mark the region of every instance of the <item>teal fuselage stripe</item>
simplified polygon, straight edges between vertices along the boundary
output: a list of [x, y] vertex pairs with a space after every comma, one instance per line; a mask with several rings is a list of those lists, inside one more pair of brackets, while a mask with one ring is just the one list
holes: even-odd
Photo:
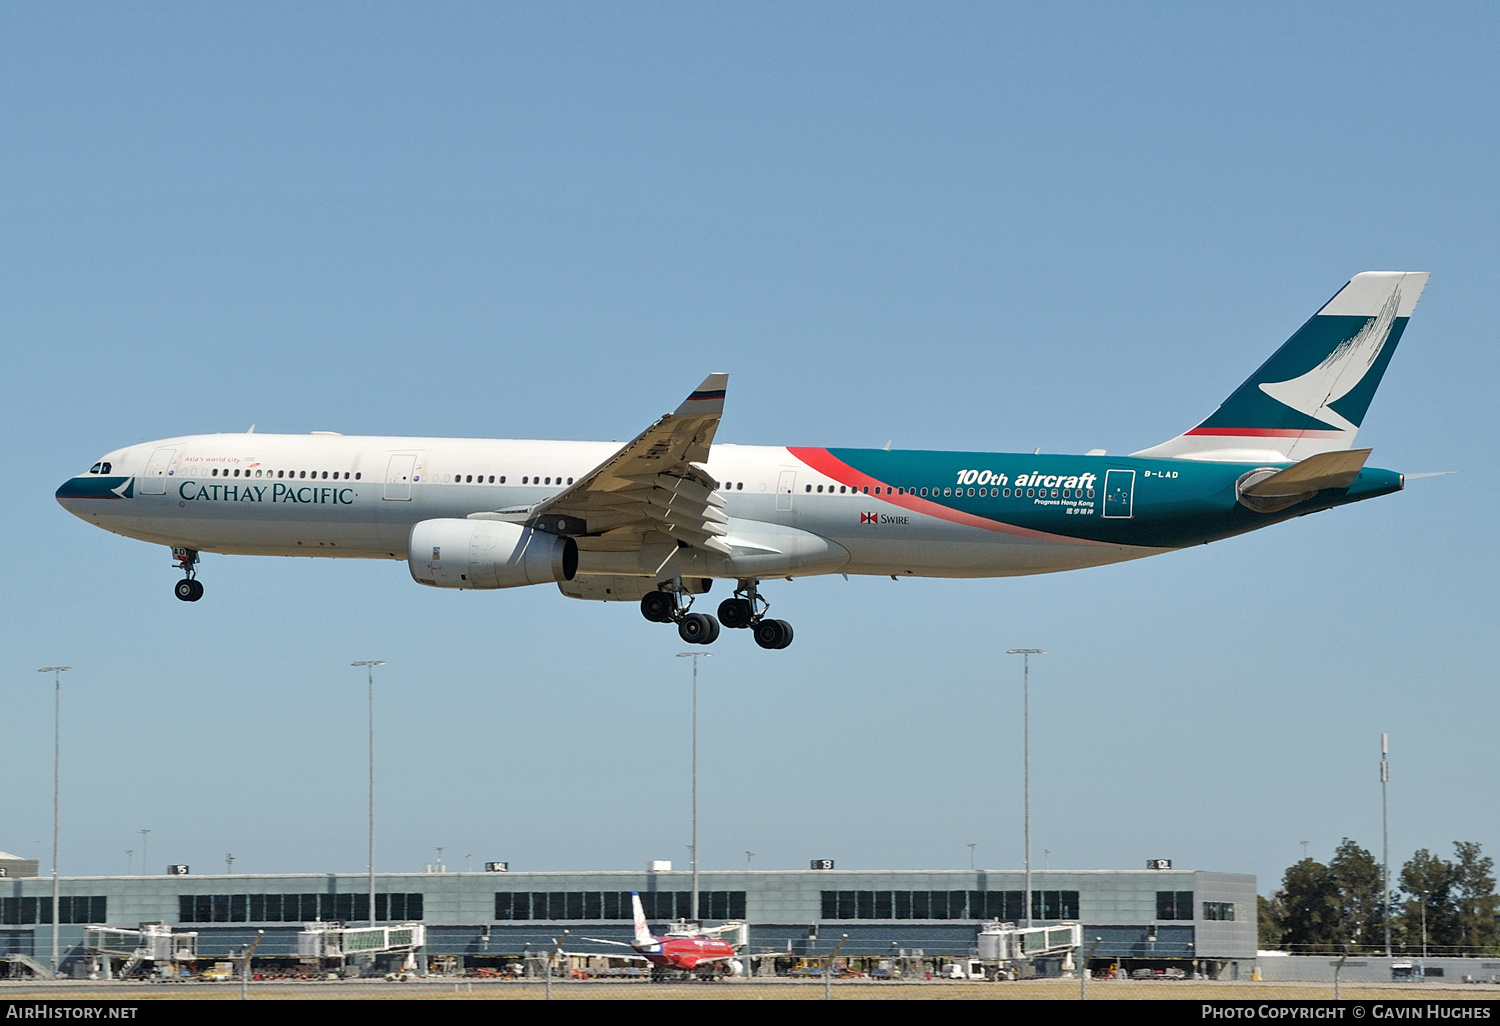
[[1082, 540], [1135, 546], [1177, 548], [1233, 536], [1300, 515], [1394, 492], [1403, 487], [1399, 473], [1366, 467], [1348, 488], [1326, 490], [1275, 514], [1255, 512], [1238, 503], [1234, 485], [1240, 476], [1263, 465], [1083, 456], [850, 449], [828, 449], [830, 456], [865, 475], [893, 487], [929, 492], [924, 498], [950, 510], [1002, 524]]

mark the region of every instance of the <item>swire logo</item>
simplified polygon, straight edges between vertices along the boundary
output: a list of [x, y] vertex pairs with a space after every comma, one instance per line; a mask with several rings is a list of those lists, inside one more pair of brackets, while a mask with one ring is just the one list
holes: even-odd
[[860, 521], [863, 524], [878, 524], [879, 520], [879, 514], [877, 513], [863, 512]]

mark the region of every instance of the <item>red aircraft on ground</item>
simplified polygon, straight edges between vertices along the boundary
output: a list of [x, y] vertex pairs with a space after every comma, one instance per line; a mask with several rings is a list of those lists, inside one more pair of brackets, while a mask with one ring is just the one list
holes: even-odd
[[720, 938], [719, 933], [738, 928], [738, 924], [708, 929], [681, 924], [660, 937], [653, 935], [647, 922], [638, 892], [631, 892], [634, 918], [634, 941], [630, 944], [590, 937], [595, 942], [631, 947], [639, 956], [653, 967], [653, 979], [661, 979], [671, 970], [700, 975], [738, 975], [744, 970], [733, 945]]

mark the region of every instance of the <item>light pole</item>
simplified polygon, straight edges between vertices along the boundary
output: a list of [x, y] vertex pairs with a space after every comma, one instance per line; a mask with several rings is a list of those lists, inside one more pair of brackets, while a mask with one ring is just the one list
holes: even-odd
[[147, 836], [151, 830], [148, 828], [138, 830], [142, 837], [142, 875], [149, 875], [148, 860]]
[[73, 669], [68, 666], [50, 666], [38, 669], [43, 673], [51, 672], [54, 676], [55, 693], [54, 726], [54, 818], [52, 872], [52, 928], [51, 971], [55, 979], [59, 963], [59, 911], [60, 897], [59, 874], [60, 792], [60, 673]]
[[133, 876], [133, 859], [134, 849], [126, 849], [127, 859], [127, 876]]
[[975, 850], [977, 846], [977, 842], [970, 842], [967, 845], [970, 850], [970, 870], [975, 871]]
[[367, 670], [369, 725], [369, 741], [368, 880], [369, 922], [372, 927], [376, 924], [376, 893], [374, 857], [375, 851], [375, 806], [374, 791], [375, 779], [373, 667], [386, 665], [384, 660], [363, 660], [350, 663], [355, 667], [364, 666]]
[[1036, 649], [1011, 649], [1006, 654], [1021, 654], [1023, 658], [1023, 730], [1025, 849], [1025, 890], [1024, 897], [1027, 928], [1033, 926], [1031, 875], [1031, 847], [1029, 768], [1029, 655], [1034, 654], [1045, 654], [1044, 650]]
[[711, 652], [684, 652], [678, 654], [678, 658], [689, 658], [693, 659], [692, 694], [692, 821], [691, 865], [692, 881], [691, 913], [694, 923], [699, 922], [698, 814], [698, 797], [697, 774], [698, 763], [697, 722], [698, 667], [700, 658], [713, 657]]
[[1388, 734], [1383, 732], [1381, 736], [1381, 749], [1380, 774], [1382, 797], [1382, 820], [1383, 838], [1382, 871], [1383, 888], [1382, 893], [1382, 917], [1384, 928], [1385, 955], [1387, 959], [1392, 958], [1390, 914], [1390, 887], [1388, 813], [1387, 792], [1389, 779], [1388, 748]]

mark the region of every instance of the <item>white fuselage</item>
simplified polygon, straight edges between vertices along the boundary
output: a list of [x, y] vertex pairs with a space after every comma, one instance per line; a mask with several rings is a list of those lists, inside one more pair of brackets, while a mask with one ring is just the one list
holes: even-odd
[[[560, 492], [621, 449], [613, 442], [245, 434], [191, 435], [132, 446], [105, 456], [112, 476], [134, 479], [128, 499], [58, 497], [69, 511], [109, 531], [145, 541], [204, 552], [261, 555], [406, 559], [409, 533], [418, 522], [528, 507]], [[687, 552], [674, 571], [708, 577], [768, 577], [832, 573], [964, 577], [1044, 573], [1137, 558], [1163, 549], [1093, 543], [1035, 532], [987, 529], [932, 516], [839, 485], [794, 456], [788, 448], [714, 444], [707, 467], [726, 503], [733, 556]], [[580, 540], [579, 575], [650, 575], [656, 565], [636, 552], [610, 552]]]

